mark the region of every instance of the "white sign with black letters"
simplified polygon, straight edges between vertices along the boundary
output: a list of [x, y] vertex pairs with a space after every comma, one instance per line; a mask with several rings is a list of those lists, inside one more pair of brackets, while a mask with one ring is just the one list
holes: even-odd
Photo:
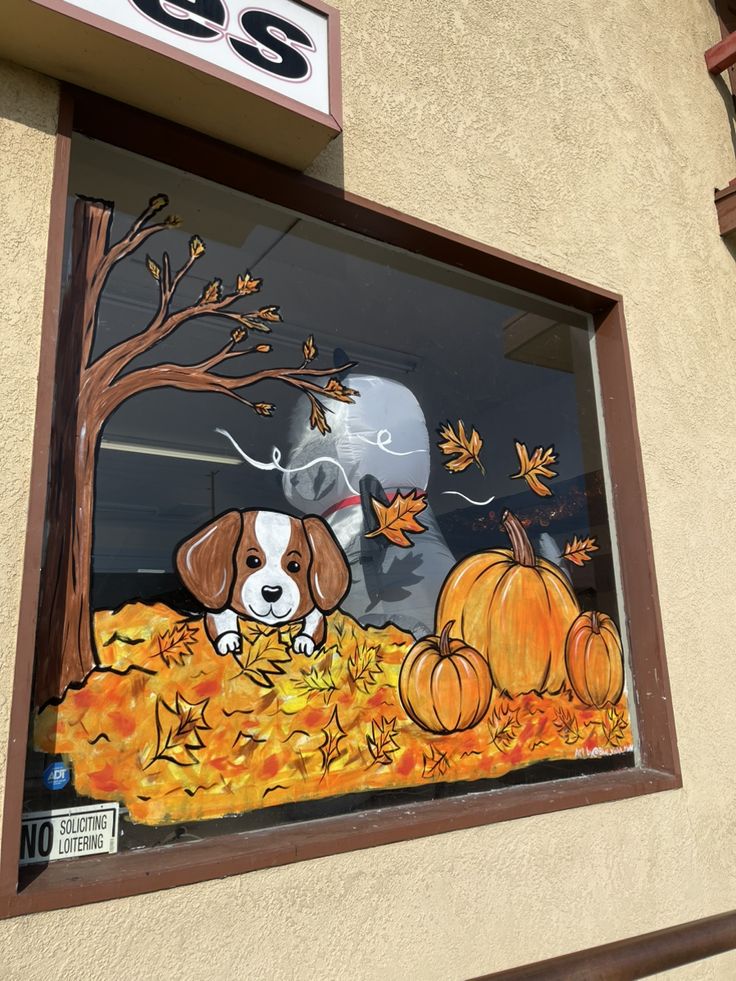
[[[250, 4], [245, 0], [54, 0], [53, 9], [64, 11], [65, 7], [93, 14], [98, 18], [137, 34], [142, 44], [152, 40], [171, 48], [172, 57], [191, 56], [212, 66], [242, 77], [321, 112], [329, 114], [328, 20], [326, 15], [295, 0], [258, 0]], [[37, 0], [50, 6], [49, 0]]]
[[101, 804], [31, 813], [22, 816], [20, 865], [25, 865], [96, 854], [117, 852], [119, 813], [119, 804], [114, 803]]

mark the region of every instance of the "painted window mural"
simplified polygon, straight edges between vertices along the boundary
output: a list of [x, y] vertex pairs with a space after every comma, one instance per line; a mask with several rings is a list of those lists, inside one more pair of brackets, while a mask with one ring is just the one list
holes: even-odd
[[28, 814], [116, 805], [116, 848], [142, 847], [390, 804], [634, 765], [634, 734], [602, 437], [591, 327], [582, 314], [301, 216], [246, 195], [85, 138], [74, 138], [45, 551], [26, 800]]

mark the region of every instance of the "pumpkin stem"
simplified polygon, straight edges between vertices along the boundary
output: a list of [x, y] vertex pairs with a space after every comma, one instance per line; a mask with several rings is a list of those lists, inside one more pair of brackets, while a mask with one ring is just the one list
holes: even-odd
[[520, 521], [511, 511], [507, 510], [502, 514], [501, 526], [511, 540], [514, 560], [519, 565], [531, 567], [536, 566], [536, 557], [528, 537]]
[[439, 652], [441, 657], [448, 657], [452, 652], [450, 646], [450, 632], [456, 621], [452, 620], [443, 626], [439, 642]]
[[599, 614], [593, 610], [591, 613], [591, 629], [594, 634], [600, 634], [600, 629]]

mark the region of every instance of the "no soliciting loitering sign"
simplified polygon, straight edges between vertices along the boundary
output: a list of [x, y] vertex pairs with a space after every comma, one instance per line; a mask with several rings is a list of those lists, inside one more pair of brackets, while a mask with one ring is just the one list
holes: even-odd
[[24, 865], [103, 853], [117, 852], [118, 817], [119, 807], [117, 803], [102, 804], [32, 813], [23, 816], [22, 821], [20, 864]]

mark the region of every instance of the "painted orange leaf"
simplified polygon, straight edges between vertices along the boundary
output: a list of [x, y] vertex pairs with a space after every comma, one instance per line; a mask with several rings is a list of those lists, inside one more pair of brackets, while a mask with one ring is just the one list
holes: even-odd
[[408, 537], [409, 533], [420, 534], [426, 531], [426, 527], [420, 524], [416, 519], [419, 514], [427, 508], [426, 495], [415, 489], [404, 495], [399, 492], [390, 504], [386, 505], [374, 498], [370, 499], [379, 524], [377, 528], [364, 536], [368, 538], [384, 535], [391, 543], [403, 548], [413, 547], [413, 541]]
[[324, 391], [330, 395], [335, 400], [347, 403], [354, 403], [354, 396], [359, 395], [358, 390], [352, 389], [344, 385], [338, 379], [331, 378], [324, 387]]
[[318, 356], [318, 351], [315, 344], [313, 335], [309, 335], [307, 339], [303, 344], [303, 354], [305, 363], [308, 363], [314, 360]]
[[488, 721], [489, 734], [491, 742], [502, 752], [507, 752], [513, 743], [521, 727], [518, 718], [520, 710], [510, 710], [508, 703], [502, 703], [500, 707], [495, 707]]
[[482, 474], [486, 473], [479, 457], [483, 444], [483, 439], [473, 426], [469, 435], [467, 434], [463, 420], [458, 420], [456, 430], [449, 421], [437, 430], [442, 440], [437, 444], [443, 454], [455, 458], [445, 461], [445, 468], [452, 473], [460, 473], [474, 463], [478, 466]]
[[301, 677], [295, 682], [295, 687], [305, 693], [309, 696], [315, 693], [323, 693], [325, 704], [328, 704], [332, 695], [336, 691], [337, 686], [332, 676], [329, 668], [321, 669], [315, 665], [308, 671], [301, 671]]
[[582, 737], [575, 714], [571, 711], [568, 711], [562, 707], [558, 707], [555, 711], [556, 718], [554, 724], [555, 727], [566, 744], [571, 745], [579, 741]]
[[281, 322], [282, 319], [279, 306], [275, 305], [271, 305], [260, 309], [254, 315], [263, 320], [274, 322]]
[[526, 445], [516, 440], [515, 445], [519, 460], [520, 468], [519, 473], [512, 475], [512, 479], [524, 478], [532, 491], [540, 496], [552, 496], [552, 490], [540, 481], [540, 477], [552, 478], [558, 474], [549, 467], [557, 462], [557, 457], [553, 445], [546, 449], [540, 446], [535, 449], [530, 458]]
[[148, 270], [153, 278], [159, 282], [161, 274], [161, 270], [157, 263], [149, 256], [146, 256], [146, 263]]
[[348, 674], [358, 690], [364, 694], [368, 694], [377, 685], [377, 680], [381, 674], [381, 666], [378, 646], [370, 647], [366, 645], [359, 645], [350, 655], [348, 661]]
[[265, 688], [272, 688], [274, 684], [274, 676], [284, 675], [284, 665], [290, 661], [290, 654], [287, 648], [279, 639], [278, 630], [277, 631], [260, 632], [250, 641], [244, 637], [241, 653], [233, 655], [243, 674], [256, 684]]
[[221, 280], [217, 279], [213, 279], [204, 289], [200, 301], [201, 303], [206, 304], [212, 303], [220, 300]]
[[601, 725], [606, 742], [610, 745], [617, 745], [623, 742], [628, 725], [623, 712], [619, 712], [615, 707], [611, 706], [602, 714]]
[[181, 766], [190, 766], [199, 762], [195, 750], [203, 749], [205, 745], [200, 735], [200, 730], [208, 730], [212, 727], [207, 723], [204, 713], [209, 702], [209, 697], [197, 703], [190, 703], [177, 692], [173, 707], [160, 697], [157, 701], [156, 711], [157, 745], [152, 763], [158, 760], [165, 760]]
[[205, 251], [205, 245], [203, 241], [199, 236], [196, 235], [190, 238], [189, 245], [190, 255], [191, 259], [195, 259], [201, 256]]
[[191, 656], [194, 652], [194, 645], [196, 641], [197, 631], [185, 621], [181, 621], [155, 638], [156, 651], [149, 659], [160, 657], [167, 668], [171, 665], [183, 666], [185, 656]]
[[310, 428], [318, 430], [323, 436], [331, 430], [326, 418], [326, 409], [315, 397], [308, 393], [311, 406], [310, 417]]
[[429, 755], [424, 754], [423, 759], [424, 765], [422, 774], [423, 778], [428, 779], [444, 776], [448, 771], [450, 764], [447, 754], [435, 745], [431, 745]]
[[327, 772], [334, 761], [339, 758], [342, 752], [340, 745], [348, 735], [340, 724], [337, 707], [336, 705], [328, 722], [323, 729], [323, 740], [319, 746], [323, 764], [323, 772]]
[[400, 747], [396, 740], [397, 731], [395, 718], [389, 719], [385, 717], [381, 717], [380, 721], [376, 719], [372, 720], [371, 731], [366, 738], [366, 744], [375, 764], [389, 765], [393, 762], [392, 755], [398, 751]]
[[247, 272], [242, 276], [238, 276], [237, 281], [237, 291], [245, 296], [259, 291], [262, 280], [252, 278], [249, 272]]
[[572, 542], [566, 543], [563, 553], [563, 557], [578, 566], [583, 566], [585, 562], [591, 561], [592, 557], [589, 553], [597, 551], [599, 547], [596, 538], [592, 537], [580, 539], [574, 536]]

